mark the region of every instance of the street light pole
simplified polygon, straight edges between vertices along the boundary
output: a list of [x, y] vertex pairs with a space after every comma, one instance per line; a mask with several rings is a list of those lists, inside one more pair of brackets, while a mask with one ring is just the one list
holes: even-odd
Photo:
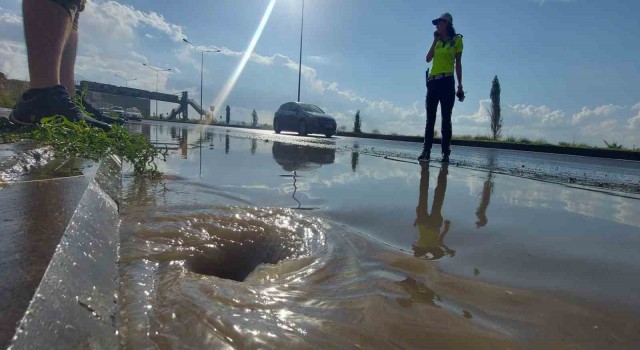
[[[137, 79], [138, 78], [131, 79], [127, 79], [116, 74], [113, 75], [125, 81], [125, 87], [128, 88], [128, 83], [131, 81], [136, 81]], [[128, 106], [128, 97], [129, 96], [125, 95], [125, 114], [126, 114]]]
[[203, 103], [203, 75], [204, 55], [204, 51], [201, 51], [201, 85], [200, 104], [201, 111], [200, 116], [201, 116], [200, 120], [202, 121], [203, 117], [202, 113], [204, 108]]
[[300, 44], [299, 68], [298, 94], [297, 101], [298, 102], [300, 102], [300, 95], [301, 77], [302, 57], [303, 32], [304, 24], [304, 5], [305, 1], [303, 0], [302, 1], [302, 6], [301, 23]]
[[[221, 52], [221, 50], [217, 49], [213, 50], [205, 49], [203, 49], [197, 46], [190, 42], [185, 38], [183, 38], [183, 41], [191, 46], [201, 53], [201, 85], [200, 104], [201, 112], [204, 112], [203, 99], [203, 73], [204, 57], [204, 53]], [[203, 119], [203, 114], [201, 113], [200, 112], [201, 120]]]
[[159, 73], [160, 72], [156, 71], [156, 97], [155, 104], [156, 106], [155, 111], [156, 109], [155, 116], [156, 118], [159, 117], [158, 110], [158, 103], [157, 96], [159, 85]]
[[[141, 63], [145, 66], [155, 71], [156, 73], [156, 94], [158, 93], [159, 79], [159, 72], [165, 72], [173, 70], [170, 68], [164, 69], [160, 69], [149, 65], [145, 63]], [[158, 104], [157, 95], [155, 100], [156, 102], [156, 118], [158, 115]]]

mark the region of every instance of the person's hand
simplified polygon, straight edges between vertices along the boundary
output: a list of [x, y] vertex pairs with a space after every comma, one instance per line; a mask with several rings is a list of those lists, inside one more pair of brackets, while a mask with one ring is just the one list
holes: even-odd
[[440, 35], [437, 30], [435, 30], [433, 36], [434, 34], [434, 41], [436, 41], [440, 39]]
[[462, 85], [458, 85], [458, 87], [456, 95], [461, 103], [462, 102], [463, 102], [465, 98], [465, 93], [463, 89]]

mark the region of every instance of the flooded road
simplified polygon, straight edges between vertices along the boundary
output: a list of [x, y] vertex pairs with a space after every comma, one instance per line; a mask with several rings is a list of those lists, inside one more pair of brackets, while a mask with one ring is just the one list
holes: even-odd
[[[558, 168], [558, 172], [579, 173], [586, 165], [557, 156], [483, 150], [457, 157], [449, 167], [436, 162], [422, 168], [409, 157], [419, 145], [397, 142], [336, 138], [328, 139], [166, 123], [131, 125], [132, 129], [171, 151], [166, 163], [159, 164], [166, 177], [158, 183], [125, 176], [120, 255], [120, 336], [125, 348], [195, 348], [216, 347], [253, 348], [528, 348], [634, 348], [640, 345], [640, 280], [640, 261], [636, 253], [640, 243], [640, 208], [632, 193], [604, 193], [600, 187], [584, 189], [503, 174], [506, 166], [531, 158], [524, 167]], [[596, 160], [590, 169], [593, 178], [615, 178], [612, 182], [640, 183], [637, 163]], [[469, 169], [469, 158], [486, 165], [477, 167], [485, 170]]]

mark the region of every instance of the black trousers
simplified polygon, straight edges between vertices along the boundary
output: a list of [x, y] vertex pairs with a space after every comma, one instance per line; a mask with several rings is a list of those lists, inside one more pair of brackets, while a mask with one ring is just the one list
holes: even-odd
[[452, 111], [455, 101], [455, 80], [453, 76], [432, 80], [427, 82], [426, 108], [427, 120], [425, 131], [424, 149], [430, 152], [433, 142], [433, 136], [436, 118], [437, 108], [438, 104], [440, 104], [442, 119], [441, 127], [442, 139], [442, 150], [443, 154], [449, 155], [452, 135], [452, 125], [451, 121]]

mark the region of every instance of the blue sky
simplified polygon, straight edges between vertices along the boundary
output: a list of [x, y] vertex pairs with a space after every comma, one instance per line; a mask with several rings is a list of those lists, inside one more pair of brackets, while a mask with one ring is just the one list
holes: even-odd
[[[463, 58], [465, 90], [469, 91], [465, 103], [456, 103], [454, 111], [454, 134], [489, 134], [486, 110], [492, 77], [498, 75], [502, 85], [502, 98], [505, 123], [504, 136], [511, 136], [583, 142], [601, 145], [604, 138], [640, 148], [640, 93], [635, 84], [640, 78], [637, 59], [640, 55], [640, 27], [637, 20], [639, 1], [554, 0], [428, 1], [424, 0], [306, 0], [303, 69], [302, 100], [318, 105], [335, 116], [340, 125], [352, 126], [352, 117], [356, 110], [362, 110], [364, 129], [415, 135], [424, 129], [424, 57], [434, 29], [429, 21], [445, 11], [453, 13], [456, 30], [464, 35], [465, 47]], [[172, 68], [176, 71], [161, 78], [161, 90], [172, 92], [187, 90], [199, 101], [200, 55], [180, 40], [184, 36], [198, 45], [221, 48], [224, 52], [205, 56], [205, 105], [211, 104], [237, 65], [268, 5], [270, 0], [162, 1], [119, 1], [91, 0], [81, 20], [81, 43], [77, 72], [88, 79], [121, 84], [113, 73], [139, 79], [130, 86], [155, 89], [155, 73], [142, 66], [141, 62]], [[281, 103], [296, 100], [301, 0], [278, 0], [251, 58], [226, 102], [232, 106], [233, 119], [249, 120], [252, 108], [258, 109], [261, 121], [270, 123], [274, 112]], [[26, 78], [27, 74], [20, 18], [20, 0], [0, 0], [0, 70], [15, 78]], [[161, 113], [174, 106], [162, 104]]]

